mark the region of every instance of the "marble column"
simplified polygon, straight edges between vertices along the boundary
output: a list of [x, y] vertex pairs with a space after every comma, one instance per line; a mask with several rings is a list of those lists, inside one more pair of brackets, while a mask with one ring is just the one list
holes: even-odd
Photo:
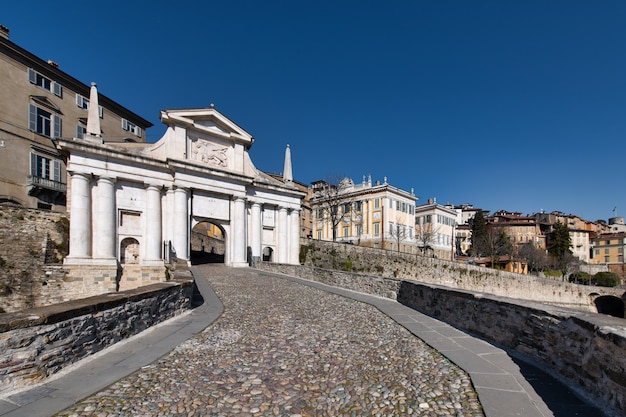
[[289, 259], [288, 263], [296, 265], [299, 265], [299, 259], [300, 225], [300, 211], [296, 209], [292, 209], [289, 213], [289, 235], [288, 239], [289, 243], [289, 250], [288, 248], [289, 255]]
[[232, 256], [231, 260], [233, 266], [243, 266], [247, 265], [246, 258], [247, 241], [245, 233], [246, 229], [245, 225], [246, 219], [246, 215], [245, 211], [246, 207], [246, 201], [244, 198], [235, 196], [233, 203], [233, 213], [231, 219], [231, 242], [230, 246], [232, 249]]
[[102, 176], [97, 179], [97, 184], [94, 202], [95, 204], [94, 211], [93, 258], [100, 259], [115, 260], [117, 251], [116, 228], [117, 217], [116, 208], [115, 183], [115, 179]]
[[251, 234], [251, 240], [250, 244], [251, 248], [251, 253], [254, 263], [261, 260], [262, 227], [262, 220], [261, 211], [262, 207], [260, 203], [254, 202], [251, 206], [251, 216], [250, 220]]
[[186, 188], [176, 187], [174, 191], [174, 226], [173, 247], [176, 253], [176, 257], [183, 260], [189, 260], [188, 248], [189, 246], [189, 224], [188, 201], [188, 191]]
[[162, 236], [162, 219], [161, 196], [161, 189], [157, 186], [148, 184], [146, 190], [146, 214], [145, 249], [145, 261], [157, 261], [161, 260]]
[[71, 173], [70, 228], [70, 238], [69, 236], [70, 252], [68, 258], [90, 258], [91, 254], [92, 235], [91, 228], [91, 187], [89, 174], [75, 173]]
[[277, 240], [276, 244], [277, 248], [277, 263], [288, 263], [288, 249], [289, 243], [288, 238], [288, 230], [287, 207], [278, 207], [277, 232]]

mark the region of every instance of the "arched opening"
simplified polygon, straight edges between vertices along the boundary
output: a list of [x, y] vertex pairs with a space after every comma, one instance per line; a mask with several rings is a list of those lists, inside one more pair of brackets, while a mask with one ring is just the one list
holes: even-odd
[[193, 227], [191, 234], [191, 264], [224, 263], [225, 253], [225, 234], [223, 229], [219, 225], [206, 221], [199, 223]]
[[620, 298], [615, 296], [607, 295], [603, 295], [598, 297], [594, 300], [598, 313], [605, 314], [621, 318], [625, 318], [625, 306], [624, 301]]
[[134, 238], [129, 237], [122, 240], [120, 244], [120, 263], [125, 265], [138, 264], [139, 262], [140, 250], [140, 246], [138, 241]]
[[274, 250], [270, 247], [264, 247], [262, 253], [262, 260], [264, 261], [271, 262], [274, 260], [272, 259]]

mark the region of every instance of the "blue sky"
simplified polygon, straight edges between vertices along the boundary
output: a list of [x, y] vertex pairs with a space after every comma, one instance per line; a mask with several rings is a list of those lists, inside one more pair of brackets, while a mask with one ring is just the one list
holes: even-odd
[[19, 1], [3, 1], [0, 23], [10, 28], [10, 39], [43, 59], [58, 61], [60, 68], [85, 83], [97, 82], [99, 91], [155, 124], [148, 132], [148, 141], [157, 141], [165, 130], [158, 117], [161, 109], [207, 107], [213, 102], [217, 109], [253, 135], [256, 141], [250, 152], [256, 167], [269, 172], [282, 172], [285, 146], [290, 143], [294, 179], [306, 183], [342, 174], [359, 182], [364, 174], [406, 190], [413, 188], [421, 203], [435, 196], [440, 203], [469, 204], [494, 212], [501, 209], [529, 214], [543, 210], [570, 213], [592, 220], [626, 215], [624, 146], [626, 137], [626, 1], [459, 1], [384, 1], [161, 1], [113, 0], [97, 2], [81, 1]]

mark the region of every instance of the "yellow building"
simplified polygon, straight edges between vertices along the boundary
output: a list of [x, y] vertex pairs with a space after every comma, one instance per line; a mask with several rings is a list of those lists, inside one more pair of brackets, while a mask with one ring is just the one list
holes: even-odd
[[[8, 28], [0, 25], [0, 76], [2, 91], [0, 98], [0, 203], [10, 203], [25, 207], [65, 211], [67, 186], [65, 166], [55, 147], [54, 139], [82, 138], [86, 131], [89, 105], [90, 87], [59, 69], [59, 65], [52, 61], [44, 61], [10, 41]], [[99, 94], [99, 113], [102, 137], [108, 141], [122, 141], [145, 142], [145, 130], [152, 124], [106, 97]]]
[[372, 183], [371, 176], [357, 184], [347, 177], [335, 184], [325, 181], [317, 181], [312, 184], [313, 196], [310, 202], [313, 215], [312, 234], [313, 239], [341, 242], [408, 253], [417, 253], [417, 241], [415, 237], [415, 203], [417, 199], [413, 191], [408, 192], [389, 185], [386, 178], [381, 182]]
[[602, 234], [592, 240], [593, 253], [593, 257], [590, 262], [594, 264], [606, 264], [609, 270], [610, 271], [615, 273], [621, 278], [623, 283], [626, 278], [626, 265], [624, 259], [624, 253], [626, 249], [626, 232], [620, 232], [616, 233], [612, 233]]

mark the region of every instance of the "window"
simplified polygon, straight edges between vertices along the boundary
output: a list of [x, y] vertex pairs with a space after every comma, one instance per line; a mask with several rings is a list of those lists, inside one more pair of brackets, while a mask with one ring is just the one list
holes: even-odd
[[357, 201], [354, 203], [355, 209], [355, 211], [358, 212], [362, 211], [362, 203], [361, 201]]
[[322, 240], [323, 237], [322, 232], [323, 231], [317, 231], [317, 238], [318, 240]]
[[29, 129], [37, 133], [53, 138], [61, 138], [61, 118], [58, 116], [42, 109], [32, 104], [29, 104]]
[[363, 231], [362, 225], [358, 225], [357, 224], [356, 229], [357, 236], [360, 236], [362, 233], [362, 229]]
[[343, 229], [343, 235], [344, 237], [348, 237], [349, 235], [349, 228], [348, 226], [344, 226]]
[[350, 213], [351, 209], [351, 203], [347, 203], [343, 204], [343, 213]]
[[30, 170], [32, 178], [34, 177], [52, 180], [56, 182], [61, 182], [61, 166], [60, 161], [50, 159], [34, 153], [31, 153], [30, 155], [31, 163]]
[[380, 223], [374, 223], [374, 234], [375, 236], [379, 236], [380, 234]]
[[[90, 100], [81, 95], [77, 94], [76, 95], [76, 103], [77, 107], [88, 110], [89, 108]], [[102, 106], [98, 106], [98, 110], [99, 116], [102, 120], [103, 116], [103, 110]]]
[[140, 137], [142, 136], [142, 129], [139, 127], [131, 123], [127, 120], [126, 119], [122, 119], [122, 129], [131, 132], [137, 136]]
[[77, 124], [76, 131], [76, 138], [84, 138], [84, 137], [86, 133], [86, 129], [84, 126], [78, 125]]
[[379, 207], [380, 209], [380, 200], [377, 198], [375, 198], [374, 201], [374, 208], [378, 209]]
[[610, 256], [605, 256], [605, 263], [609, 263], [610, 261]]
[[61, 85], [45, 77], [37, 72], [31, 68], [28, 68], [28, 74], [29, 82], [35, 85], [53, 93], [54, 94], [59, 97], [62, 97], [62, 89]]

